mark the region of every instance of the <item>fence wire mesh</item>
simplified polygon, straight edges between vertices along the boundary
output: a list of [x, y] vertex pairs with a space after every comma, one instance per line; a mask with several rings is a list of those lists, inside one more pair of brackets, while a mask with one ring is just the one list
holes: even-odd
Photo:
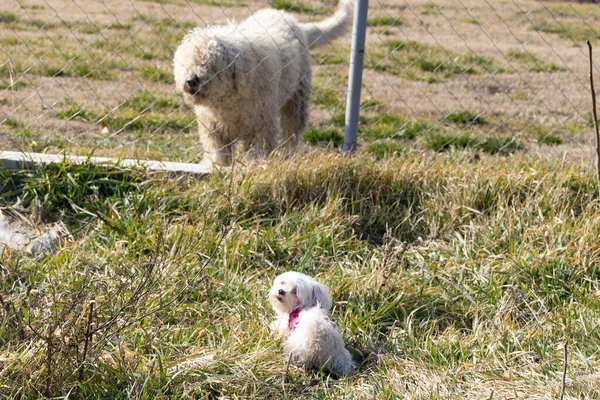
[[[507, 154], [516, 151], [542, 151], [589, 155], [591, 114], [586, 39], [596, 44], [600, 27], [600, 8], [591, 2], [487, 1], [436, 1], [370, 0], [358, 146], [380, 157], [417, 150], [444, 151], [453, 148], [468, 148], [478, 152]], [[301, 21], [319, 20], [332, 15], [336, 7], [335, 1], [315, 1], [163, 0], [134, 1], [10, 0], [0, 3], [0, 150], [45, 152], [193, 162], [199, 162], [203, 156], [194, 114], [173, 87], [173, 54], [185, 34], [194, 28], [240, 21], [266, 6], [288, 11]], [[351, 35], [350, 31], [329, 44], [311, 49], [313, 76], [310, 122], [303, 139], [307, 146], [342, 143]]]

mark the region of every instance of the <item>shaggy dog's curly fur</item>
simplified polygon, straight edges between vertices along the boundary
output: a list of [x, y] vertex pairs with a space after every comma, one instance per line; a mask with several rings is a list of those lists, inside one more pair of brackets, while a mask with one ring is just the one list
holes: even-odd
[[339, 376], [349, 376], [353, 371], [355, 367], [350, 354], [344, 346], [343, 339], [337, 327], [329, 317], [332, 302], [325, 286], [321, 284], [311, 277], [297, 272], [287, 272], [277, 276], [269, 293], [269, 300], [278, 317], [271, 326], [274, 330], [286, 336], [284, 350], [293, 364], [309, 369], [324, 369]]
[[352, 0], [340, 0], [337, 10], [333, 16], [321, 22], [301, 24], [290, 14], [272, 9], [259, 10], [241, 23], [194, 29], [183, 40], [174, 55], [174, 74], [177, 91], [183, 93], [184, 100], [193, 107], [198, 121], [201, 142], [204, 148], [206, 163], [230, 164], [235, 144], [242, 143], [256, 155], [268, 155], [279, 145], [284, 143], [290, 147], [295, 146], [307, 125], [311, 92], [311, 58], [308, 48], [324, 43], [345, 32], [347, 23], [352, 19]]

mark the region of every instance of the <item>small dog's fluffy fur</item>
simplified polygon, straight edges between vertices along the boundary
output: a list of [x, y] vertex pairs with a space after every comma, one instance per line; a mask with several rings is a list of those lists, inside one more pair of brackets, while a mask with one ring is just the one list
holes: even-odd
[[186, 35], [174, 54], [174, 73], [176, 90], [183, 94], [185, 102], [193, 106], [198, 122], [200, 138], [205, 152], [204, 163], [230, 164], [235, 143], [242, 143], [256, 155], [269, 155], [280, 143], [292, 148], [296, 145], [307, 125], [311, 92], [311, 58], [308, 48], [324, 43], [344, 33], [347, 24], [352, 20], [353, 0], [340, 0], [338, 8], [333, 16], [318, 23], [300, 23], [290, 14], [272, 9], [259, 10], [241, 23], [195, 29]]
[[349, 376], [354, 369], [354, 364], [350, 354], [344, 345], [343, 339], [337, 327], [329, 317], [332, 302], [325, 286], [321, 284], [311, 277], [297, 272], [287, 272], [277, 276], [269, 293], [269, 300], [278, 317], [272, 325], [273, 329], [287, 337], [284, 348], [285, 353], [289, 355], [292, 364], [309, 369], [318, 369], [323, 368], [329, 372], [339, 376]]

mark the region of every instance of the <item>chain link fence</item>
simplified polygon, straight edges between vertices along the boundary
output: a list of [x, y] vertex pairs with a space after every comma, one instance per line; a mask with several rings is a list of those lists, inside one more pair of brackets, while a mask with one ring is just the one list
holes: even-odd
[[[600, 6], [590, 2], [488, 1], [434, 1], [372, 0], [369, 9], [358, 147], [379, 157], [426, 150], [472, 149], [475, 153], [506, 154], [522, 151], [589, 157], [592, 134], [586, 39], [596, 44], [600, 27]], [[334, 14], [336, 1], [314, 1], [164, 0], [130, 1], [10, 0], [0, 3], [0, 150], [88, 155], [171, 161], [199, 162], [203, 156], [194, 115], [173, 88], [173, 54], [184, 35], [193, 28], [243, 20], [257, 10], [272, 7], [293, 13], [300, 21], [317, 21]], [[307, 146], [342, 145], [351, 32], [329, 44], [311, 49], [313, 61], [313, 86], [310, 123], [303, 139]]]

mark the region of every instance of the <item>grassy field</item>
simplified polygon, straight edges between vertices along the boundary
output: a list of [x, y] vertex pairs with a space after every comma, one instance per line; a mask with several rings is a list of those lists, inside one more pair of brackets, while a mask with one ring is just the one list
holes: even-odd
[[[138, 171], [62, 165], [36, 171], [4, 175], [2, 202], [8, 206], [20, 198], [30, 220], [65, 221], [75, 236], [57, 254], [41, 259], [28, 259], [4, 250], [1, 256], [0, 394], [6, 398], [70, 395], [87, 398], [444, 398], [557, 398], [561, 385], [564, 343], [569, 342], [566, 398], [599, 399], [600, 293], [598, 189], [590, 170], [516, 156], [507, 159], [483, 155], [476, 161], [465, 151], [425, 157], [413, 154], [381, 161], [367, 155], [349, 159], [321, 151], [285, 161], [276, 158], [257, 168], [240, 166], [202, 182], [154, 176]], [[265, 296], [273, 278], [284, 270], [298, 270], [315, 276], [330, 288], [334, 303], [333, 315], [359, 368], [356, 377], [340, 380], [288, 366], [281, 354], [281, 342], [270, 335], [268, 325], [273, 316]]]
[[[72, 233], [55, 254], [36, 259], [6, 248], [0, 248], [0, 398], [374, 399], [559, 399], [566, 362], [564, 399], [600, 399], [600, 193], [592, 167], [586, 61], [580, 42], [588, 38], [596, 45], [600, 13], [597, 5], [531, 1], [490, 3], [471, 0], [441, 3], [392, 1], [383, 6], [371, 4], [359, 133], [359, 153], [345, 158], [336, 151], [343, 139], [349, 36], [314, 51], [314, 84], [311, 122], [298, 155], [255, 162], [239, 158], [231, 170], [218, 171], [204, 181], [112, 166], [59, 164], [34, 170], [0, 171], [0, 212], [34, 231], [61, 221]], [[172, 89], [171, 54], [187, 30], [197, 25], [243, 18], [266, 4], [260, 1], [180, 0], [83, 2], [78, 9], [68, 0], [0, 4], [0, 150], [30, 150], [196, 162], [202, 158], [193, 116]], [[309, 273], [329, 287], [334, 303], [333, 316], [359, 369], [350, 379], [336, 379], [319, 371], [303, 371], [287, 364], [280, 341], [267, 328], [274, 315], [265, 297], [274, 277], [287, 269]], [[334, 6], [331, 2], [280, 0], [271, 6], [292, 11], [300, 19], [326, 17]]]

